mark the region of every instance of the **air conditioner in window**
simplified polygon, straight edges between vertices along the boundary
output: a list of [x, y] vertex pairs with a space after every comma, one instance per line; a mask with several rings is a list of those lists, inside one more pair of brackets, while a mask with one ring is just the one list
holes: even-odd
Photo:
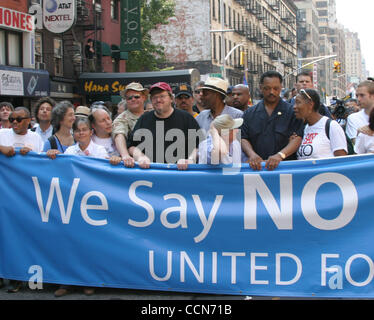
[[45, 63], [41, 62], [36, 62], [35, 65], [35, 69], [39, 69], [44, 70], [46, 69], [46, 67]]

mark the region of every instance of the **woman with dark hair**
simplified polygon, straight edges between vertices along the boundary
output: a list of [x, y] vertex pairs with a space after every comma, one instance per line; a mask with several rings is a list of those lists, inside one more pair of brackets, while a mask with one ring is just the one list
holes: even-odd
[[72, 104], [68, 101], [62, 101], [55, 106], [52, 111], [52, 118], [51, 123], [53, 127], [53, 135], [45, 142], [43, 150], [50, 158], [54, 159], [58, 153], [64, 153], [66, 149], [70, 146], [74, 144], [74, 140], [73, 136], [71, 132], [72, 126], [75, 120], [74, 108]]
[[297, 153], [298, 159], [313, 159], [324, 158], [347, 155], [347, 143], [344, 131], [338, 123], [319, 113], [320, 102], [320, 98], [317, 92], [312, 89], [301, 89], [295, 99], [294, 111], [296, 116], [296, 118], [304, 120], [306, 124], [304, 131], [303, 140]]
[[370, 112], [369, 119], [369, 123], [368, 125], [358, 129], [358, 136], [357, 136], [354, 148], [355, 153], [360, 154], [370, 153], [374, 153], [374, 109]]

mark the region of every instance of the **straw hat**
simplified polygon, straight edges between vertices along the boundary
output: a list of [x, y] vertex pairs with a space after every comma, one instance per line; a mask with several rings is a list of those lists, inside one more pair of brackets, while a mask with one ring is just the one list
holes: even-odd
[[220, 78], [214, 77], [209, 77], [205, 82], [204, 86], [199, 89], [213, 90], [225, 96], [227, 95], [227, 90], [229, 85], [227, 81]]
[[85, 106], [78, 106], [75, 110], [75, 116], [81, 116], [88, 117], [90, 115], [91, 111], [91, 109]]

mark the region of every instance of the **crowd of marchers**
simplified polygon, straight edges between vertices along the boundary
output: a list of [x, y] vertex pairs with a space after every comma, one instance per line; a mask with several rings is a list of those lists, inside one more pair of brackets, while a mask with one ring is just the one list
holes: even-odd
[[[88, 106], [76, 106], [68, 101], [56, 102], [48, 97], [41, 98], [31, 110], [22, 106], [14, 106], [9, 102], [0, 102], [0, 152], [9, 158], [18, 153], [26, 156], [28, 152], [45, 153], [52, 161], [62, 154], [107, 159], [111, 165], [123, 165], [128, 168], [137, 166], [146, 170], [153, 163], [174, 163], [179, 170], [188, 170], [190, 164], [226, 165], [248, 163], [253, 170], [275, 170], [281, 161], [316, 159], [374, 152], [374, 81], [368, 80], [359, 84], [356, 91], [357, 99], [346, 100], [343, 107], [351, 111], [342, 116], [337, 116], [336, 108], [329, 108], [323, 104], [318, 92], [313, 88], [313, 80], [309, 72], [303, 72], [297, 76], [294, 90], [284, 91], [282, 75], [274, 70], [261, 74], [259, 86], [262, 96], [261, 100], [252, 105], [249, 87], [243, 84], [232, 86], [224, 79], [212, 77], [193, 85], [181, 84], [173, 89], [166, 82], [158, 82], [146, 89], [141, 83], [131, 82], [121, 93], [122, 101], [114, 108], [101, 100]], [[8, 292], [18, 292], [24, 284], [19, 281], [9, 281]], [[61, 286], [54, 292], [57, 297], [67, 294], [71, 287]], [[82, 288], [86, 294], [94, 294], [94, 288]], [[0, 278], [0, 287], [5, 283]]]

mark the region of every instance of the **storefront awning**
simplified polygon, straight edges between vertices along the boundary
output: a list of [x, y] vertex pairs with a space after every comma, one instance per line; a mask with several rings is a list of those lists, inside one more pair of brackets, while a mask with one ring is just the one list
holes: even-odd
[[49, 75], [48, 71], [44, 70], [37, 69], [16, 67], [4, 66], [0, 66], [0, 95], [16, 96], [33, 97], [39, 97], [48, 96], [50, 93], [50, 82]]
[[99, 55], [106, 56], [111, 56], [111, 47], [107, 43], [100, 41], [96, 40], [96, 44], [97, 52]]

